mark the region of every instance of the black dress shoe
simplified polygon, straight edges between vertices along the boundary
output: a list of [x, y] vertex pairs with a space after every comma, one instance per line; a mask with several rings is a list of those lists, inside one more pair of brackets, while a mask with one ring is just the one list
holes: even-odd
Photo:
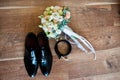
[[41, 72], [42, 72], [44, 76], [48, 76], [51, 70], [52, 64], [52, 60], [53, 60], [51, 52], [49, 45], [49, 42], [47, 37], [45, 33], [44, 32], [40, 32], [37, 37], [38, 39], [39, 50], [38, 57], [38, 62], [40, 66]]
[[25, 44], [25, 48], [24, 61], [25, 67], [29, 76], [32, 77], [34, 77], [36, 74], [38, 67], [38, 63], [36, 58], [37, 56], [36, 57], [37, 53], [37, 48], [38, 46], [37, 41], [37, 37], [35, 35], [35, 33], [34, 35], [31, 31], [31, 33], [28, 33], [27, 37], [26, 35]]

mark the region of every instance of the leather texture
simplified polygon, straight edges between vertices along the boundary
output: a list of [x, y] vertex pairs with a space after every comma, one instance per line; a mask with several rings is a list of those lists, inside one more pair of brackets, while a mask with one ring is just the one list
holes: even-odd
[[35, 77], [35, 76], [37, 72], [38, 67], [37, 56], [37, 46], [38, 48], [37, 38], [34, 33], [31, 32], [27, 34], [25, 41], [25, 47], [24, 60], [25, 67], [29, 76], [31, 77]]
[[41, 72], [42, 72], [44, 76], [48, 76], [50, 73], [52, 67], [52, 63], [53, 59], [51, 51], [49, 46], [49, 42], [47, 37], [45, 33], [43, 32], [41, 32], [37, 35], [39, 48], [38, 58], [38, 62], [40, 66]]

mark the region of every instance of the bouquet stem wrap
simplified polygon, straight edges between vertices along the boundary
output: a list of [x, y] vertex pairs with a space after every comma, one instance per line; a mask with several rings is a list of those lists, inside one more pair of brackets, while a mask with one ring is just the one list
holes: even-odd
[[96, 57], [95, 50], [88, 40], [87, 40], [83, 37], [74, 32], [73, 31], [71, 28], [66, 25], [64, 25], [64, 27], [62, 31], [72, 39], [77, 46], [79, 48], [86, 53], [88, 52], [87, 49], [86, 49], [79, 43], [81, 42], [94, 54], [94, 58], [96, 61]]

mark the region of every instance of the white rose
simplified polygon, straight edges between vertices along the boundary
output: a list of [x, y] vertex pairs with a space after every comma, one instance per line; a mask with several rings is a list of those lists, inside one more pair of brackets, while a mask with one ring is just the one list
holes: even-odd
[[49, 22], [48, 27], [53, 28], [54, 26], [53, 22]]
[[61, 15], [58, 19], [58, 21], [61, 21], [59, 22], [63, 21], [63, 17]]
[[59, 13], [55, 12], [53, 13], [52, 14], [53, 19], [58, 19], [59, 15], [60, 17]]

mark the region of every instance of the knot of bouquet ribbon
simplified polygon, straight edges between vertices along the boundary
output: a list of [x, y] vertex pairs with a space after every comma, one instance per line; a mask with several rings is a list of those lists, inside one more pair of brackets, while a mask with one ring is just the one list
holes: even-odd
[[77, 47], [86, 53], [88, 53], [88, 50], [84, 47], [83, 46], [80, 42], [82, 42], [94, 55], [94, 60], [96, 60], [96, 54], [95, 50], [88, 40], [87, 40], [83, 37], [74, 32], [70, 27], [67, 26], [69, 25], [64, 25], [64, 28], [62, 29], [63, 33], [64, 33], [70, 37], [74, 42], [77, 46]]

